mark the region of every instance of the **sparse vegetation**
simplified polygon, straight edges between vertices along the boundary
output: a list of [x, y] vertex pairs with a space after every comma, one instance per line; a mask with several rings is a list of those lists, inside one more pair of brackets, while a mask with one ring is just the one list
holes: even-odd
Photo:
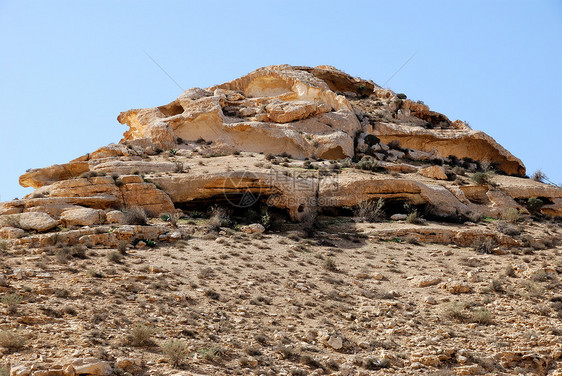
[[188, 354], [187, 346], [184, 342], [180, 340], [173, 339], [163, 344], [161, 348], [163, 354], [167, 357], [169, 362], [175, 367], [181, 366], [186, 359]]
[[492, 181], [494, 176], [494, 172], [492, 171], [485, 171], [481, 172], [477, 172], [475, 173], [471, 176], [471, 180], [475, 183], [479, 185], [492, 185]]
[[117, 251], [112, 251], [108, 253], [107, 257], [110, 262], [117, 263], [121, 263], [123, 259], [124, 255]]
[[464, 311], [466, 308], [466, 303], [461, 302], [457, 301], [452, 301], [454, 302], [447, 303], [443, 308], [442, 312], [445, 317], [451, 319], [459, 321], [464, 321], [468, 318]]
[[526, 206], [530, 213], [535, 214], [539, 213], [541, 208], [544, 204], [542, 200], [538, 198], [529, 198], [526, 203]]
[[378, 222], [384, 219], [384, 213], [383, 208], [385, 203], [383, 198], [379, 198], [378, 200], [374, 200], [364, 201], [359, 204], [355, 211], [355, 215], [359, 220], [369, 222]]
[[5, 251], [9, 249], [9, 245], [8, 241], [4, 240], [0, 240], [0, 251]]
[[141, 323], [136, 323], [132, 328], [130, 334], [128, 338], [128, 342], [133, 346], [140, 347], [153, 346], [154, 344], [153, 337], [155, 333], [155, 329], [151, 326]]
[[18, 332], [11, 331], [5, 330], [0, 330], [0, 347], [3, 347], [12, 352], [24, 348], [26, 341], [24, 337]]
[[135, 207], [124, 210], [124, 214], [125, 216], [124, 223], [130, 225], [146, 225], [148, 220], [146, 213], [143, 208], [138, 207]]
[[329, 257], [325, 259], [323, 265], [324, 269], [328, 270], [329, 271], [337, 271], [337, 268], [336, 263], [334, 259], [330, 257]]
[[478, 240], [474, 242], [472, 246], [475, 251], [480, 253], [491, 254], [493, 250], [496, 246], [496, 241], [492, 238], [487, 237]]
[[17, 312], [19, 306], [22, 302], [24, 298], [20, 295], [16, 293], [12, 293], [4, 296], [1, 299], [2, 304], [6, 306], [7, 310], [10, 314], [13, 314]]
[[507, 222], [512, 223], [516, 223], [520, 221], [521, 217], [521, 216], [518, 209], [512, 207], [505, 210], [504, 210], [502, 214], [502, 218]]
[[541, 170], [539, 169], [533, 173], [531, 177], [532, 180], [536, 180], [535, 181], [544, 183], [548, 178], [544, 172]]

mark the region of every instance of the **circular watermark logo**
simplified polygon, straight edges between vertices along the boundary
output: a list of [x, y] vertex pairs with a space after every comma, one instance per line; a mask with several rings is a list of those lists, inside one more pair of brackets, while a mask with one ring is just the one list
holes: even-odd
[[258, 202], [262, 193], [263, 184], [260, 184], [260, 180], [256, 174], [246, 171], [240, 171], [238, 172], [234, 172], [228, 175], [223, 182], [223, 195], [227, 202], [231, 205], [238, 208], [247, 208], [252, 206]]

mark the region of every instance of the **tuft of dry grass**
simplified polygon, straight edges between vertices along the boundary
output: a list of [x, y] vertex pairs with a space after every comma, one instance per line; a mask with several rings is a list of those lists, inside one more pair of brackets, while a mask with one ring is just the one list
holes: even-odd
[[186, 344], [182, 340], [172, 339], [161, 346], [162, 353], [166, 356], [171, 364], [175, 367], [181, 366], [187, 357], [188, 353]]
[[384, 213], [383, 209], [384, 203], [384, 199], [380, 198], [377, 200], [363, 201], [359, 203], [355, 211], [355, 216], [361, 221], [372, 222], [376, 222], [384, 220]]
[[11, 293], [13, 294], [6, 295], [1, 298], [1, 302], [6, 306], [8, 313], [12, 314], [16, 313], [20, 304], [23, 300], [23, 297], [20, 295], [15, 293]]
[[0, 333], [0, 347], [3, 347], [7, 349], [11, 352], [16, 351], [22, 349], [25, 345], [25, 339], [20, 333], [16, 332], [1, 330]]
[[124, 218], [124, 223], [130, 225], [146, 225], [148, 220], [147, 215], [143, 208], [138, 207], [134, 207], [124, 211], [125, 219]]
[[155, 333], [155, 329], [148, 325], [140, 323], [136, 323], [132, 328], [129, 336], [128, 341], [132, 346], [141, 347], [151, 346], [154, 345], [153, 337]]

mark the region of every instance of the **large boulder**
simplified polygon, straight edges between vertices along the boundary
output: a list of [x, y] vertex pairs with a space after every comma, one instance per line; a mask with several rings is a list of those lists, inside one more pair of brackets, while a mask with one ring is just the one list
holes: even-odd
[[73, 209], [65, 211], [61, 214], [60, 221], [66, 226], [89, 226], [101, 224], [105, 221], [105, 213], [102, 209], [82, 208], [77, 209]]
[[29, 212], [25, 213], [2, 216], [0, 218], [0, 227], [14, 227], [26, 230], [32, 230], [40, 232], [44, 232], [52, 229], [58, 225], [58, 222], [46, 213], [38, 212]]

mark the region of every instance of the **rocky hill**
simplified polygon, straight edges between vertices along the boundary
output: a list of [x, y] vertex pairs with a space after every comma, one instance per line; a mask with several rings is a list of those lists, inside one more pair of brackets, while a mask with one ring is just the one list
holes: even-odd
[[165, 106], [121, 112], [117, 120], [128, 127], [122, 140], [63, 164], [28, 171], [20, 177], [20, 185], [36, 189], [24, 198], [0, 203], [0, 291], [6, 314], [0, 319], [0, 365], [13, 376], [57, 376], [127, 374], [220, 374], [293, 375], [316, 374], [501, 374], [522, 373], [553, 374], [562, 361], [560, 319], [562, 315], [560, 231], [562, 188], [526, 177], [524, 164], [489, 136], [392, 91], [328, 66], [302, 67], [284, 65], [261, 68], [241, 78], [206, 89], [192, 88]]

